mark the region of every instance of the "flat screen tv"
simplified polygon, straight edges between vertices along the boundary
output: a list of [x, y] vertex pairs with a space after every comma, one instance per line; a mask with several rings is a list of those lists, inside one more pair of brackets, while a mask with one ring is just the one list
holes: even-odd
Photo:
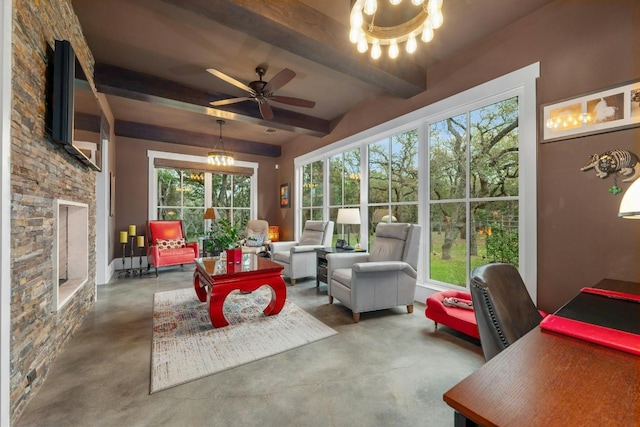
[[101, 136], [101, 124], [102, 112], [97, 98], [84, 77], [84, 72], [76, 59], [76, 55], [70, 42], [56, 39], [53, 60], [51, 107], [51, 132], [52, 138], [62, 144], [65, 149], [76, 157], [84, 164], [95, 170], [101, 170], [102, 145]]

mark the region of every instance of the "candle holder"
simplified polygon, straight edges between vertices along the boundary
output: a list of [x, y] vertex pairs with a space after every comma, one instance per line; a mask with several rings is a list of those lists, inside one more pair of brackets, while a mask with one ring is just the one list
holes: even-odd
[[126, 249], [127, 243], [125, 242], [126, 243], [122, 243], [122, 269], [118, 274], [118, 278], [125, 277], [129, 277], [130, 273], [130, 272], [126, 267]]

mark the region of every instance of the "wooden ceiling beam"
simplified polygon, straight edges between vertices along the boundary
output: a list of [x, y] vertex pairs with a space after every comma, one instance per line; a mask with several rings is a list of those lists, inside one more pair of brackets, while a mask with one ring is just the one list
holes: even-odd
[[[176, 144], [194, 146], [206, 148], [213, 148], [212, 140], [212, 136], [208, 134], [140, 123], [120, 120], [115, 120], [114, 132], [118, 136], [139, 139], [172, 143]], [[232, 153], [241, 153], [278, 158], [281, 154], [281, 147], [279, 146], [225, 137], [224, 141], [226, 150]]]
[[377, 86], [393, 95], [405, 98], [414, 96], [426, 90], [426, 70], [409, 60], [406, 55], [392, 60], [385, 57], [374, 60], [368, 55], [360, 54], [348, 40], [349, 28], [314, 9], [296, 0], [163, 0], [166, 2], [206, 17], [223, 25], [332, 69]]
[[210, 101], [233, 97], [226, 94], [204, 92], [181, 84], [146, 74], [104, 64], [95, 64], [94, 80], [98, 91], [106, 94], [150, 103], [196, 113], [268, 127], [290, 132], [318, 137], [326, 136], [330, 131], [330, 121], [274, 107], [274, 120], [266, 120], [262, 118], [256, 105], [246, 102], [215, 108], [208, 105]]

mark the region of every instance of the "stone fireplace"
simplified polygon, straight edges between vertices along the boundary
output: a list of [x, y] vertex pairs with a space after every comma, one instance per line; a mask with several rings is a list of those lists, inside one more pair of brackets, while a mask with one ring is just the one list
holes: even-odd
[[56, 216], [55, 220], [56, 232], [54, 247], [54, 272], [52, 310], [57, 312], [88, 280], [88, 262], [89, 258], [88, 247], [88, 205], [59, 199], [56, 202]]

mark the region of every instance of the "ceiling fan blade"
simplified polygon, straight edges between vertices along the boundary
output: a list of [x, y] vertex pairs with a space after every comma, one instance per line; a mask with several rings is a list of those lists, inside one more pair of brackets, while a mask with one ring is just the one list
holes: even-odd
[[232, 98], [226, 99], [210, 102], [210, 105], [215, 106], [222, 106], [240, 102], [253, 100], [249, 97], [241, 97], [239, 98]]
[[264, 89], [265, 92], [273, 92], [277, 90], [292, 80], [296, 76], [295, 72], [287, 68], [285, 68], [279, 72], [272, 78], [270, 80], [267, 84]]
[[252, 94], [256, 94], [250, 87], [243, 83], [213, 68], [210, 68], [206, 70], [213, 75], [228, 83], [248, 92]]
[[283, 96], [271, 96], [269, 99], [277, 102], [294, 106], [308, 108], [313, 108], [316, 102], [303, 99]]
[[259, 106], [260, 112], [262, 116], [265, 120], [272, 120], [274, 116], [273, 115], [273, 111], [271, 107], [266, 100], [262, 102], [259, 102]]

